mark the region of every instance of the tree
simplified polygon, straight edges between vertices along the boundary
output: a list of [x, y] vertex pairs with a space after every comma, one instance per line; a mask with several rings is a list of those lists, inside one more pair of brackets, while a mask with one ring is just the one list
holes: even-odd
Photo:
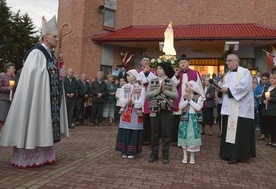
[[11, 13], [9, 8], [7, 7], [6, 2], [5, 0], [0, 0], [0, 26], [1, 24], [0, 31], [0, 63], [1, 67], [0, 70], [4, 69], [3, 68], [3, 63], [7, 61], [4, 60], [7, 60], [7, 46], [6, 46], [9, 41], [11, 41], [11, 35], [10, 37], [11, 31], [11, 27], [12, 23], [11, 18]]
[[[28, 14], [20, 15], [20, 10], [16, 13], [12, 13], [6, 5], [5, 0], [0, 0], [1, 4], [0, 11], [1, 9], [0, 16], [0, 21], [1, 25], [3, 25], [5, 29], [2, 31], [0, 27], [0, 45], [3, 48], [0, 48], [0, 58], [1, 70], [6, 62], [12, 62], [16, 64], [16, 69], [22, 68], [23, 59], [26, 53], [32, 48], [33, 48], [38, 41], [39, 36], [35, 36], [36, 31], [33, 22]], [[5, 10], [4, 12], [1, 10]]]

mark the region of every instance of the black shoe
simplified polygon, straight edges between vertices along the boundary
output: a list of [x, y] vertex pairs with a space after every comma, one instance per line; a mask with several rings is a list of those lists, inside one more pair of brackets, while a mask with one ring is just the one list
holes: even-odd
[[205, 135], [205, 132], [201, 132], [201, 135]]
[[149, 158], [148, 159], [149, 164], [150, 163], [154, 162], [158, 160], [158, 155], [154, 154], [151, 154]]
[[169, 158], [167, 157], [163, 157], [162, 162], [163, 160], [163, 164], [169, 164]]
[[237, 164], [239, 162], [235, 159], [230, 159], [232, 160], [228, 161], [228, 164]]

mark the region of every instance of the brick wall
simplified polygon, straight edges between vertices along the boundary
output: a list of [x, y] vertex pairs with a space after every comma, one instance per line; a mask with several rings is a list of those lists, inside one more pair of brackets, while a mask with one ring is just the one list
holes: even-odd
[[[170, 20], [174, 21], [174, 25], [189, 24], [202, 24], [237, 23], [258, 23], [263, 25], [276, 27], [275, 17], [276, 13], [275, 6], [275, 0], [186, 0], [117, 0], [115, 29], [119, 29], [134, 25], [167, 25]], [[72, 67], [76, 73], [86, 73], [90, 79], [94, 78], [96, 74], [100, 69], [102, 50], [101, 44], [94, 44], [91, 39], [92, 36], [102, 34], [103, 32], [103, 13], [98, 11], [99, 5], [104, 5], [105, 0], [59, 0], [59, 11], [58, 18], [59, 25], [65, 22], [72, 24], [72, 30], [71, 34], [63, 38], [63, 46], [62, 48], [67, 68]], [[115, 65], [121, 62], [119, 52], [126, 52], [130, 48], [115, 47], [113, 56], [114, 64]], [[131, 49], [136, 55], [128, 66], [138, 66], [139, 52], [144, 50], [135, 49]]]
[[72, 31], [70, 35], [63, 37], [63, 48], [64, 60], [67, 68], [72, 67], [75, 71], [75, 73], [86, 73], [90, 79], [95, 78], [96, 73], [100, 70], [101, 54], [101, 46], [93, 43], [90, 37], [96, 34], [101, 34], [103, 30], [103, 13], [99, 12], [98, 9], [99, 5], [104, 4], [104, 0], [59, 0], [59, 8], [58, 21], [59, 25], [65, 22], [70, 23], [72, 27]]
[[190, 24], [207, 24], [238, 23], [258, 23], [272, 26], [276, 26], [276, 22], [274, 21], [276, 13], [275, 4], [275, 0], [205, 0], [176, 0], [172, 1], [168, 0], [153, 0], [149, 1], [141, 0], [135, 0], [133, 7], [133, 25], [167, 25], [170, 20], [174, 20], [173, 21], [175, 25]]

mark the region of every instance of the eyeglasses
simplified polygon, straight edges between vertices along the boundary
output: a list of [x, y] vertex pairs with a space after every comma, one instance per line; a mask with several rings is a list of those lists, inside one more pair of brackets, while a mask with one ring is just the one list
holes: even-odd
[[226, 63], [233, 61], [237, 61], [234, 59], [228, 59], [230, 60], [226, 60], [225, 63]]

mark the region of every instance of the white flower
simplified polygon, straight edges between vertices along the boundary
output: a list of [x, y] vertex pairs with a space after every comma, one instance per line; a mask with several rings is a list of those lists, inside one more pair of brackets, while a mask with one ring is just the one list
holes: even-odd
[[156, 61], [153, 57], [153, 59], [151, 59], [151, 63], [154, 63]]
[[170, 63], [173, 64], [175, 63], [173, 59]]
[[163, 61], [161, 59], [157, 59], [158, 63], [161, 63]]

